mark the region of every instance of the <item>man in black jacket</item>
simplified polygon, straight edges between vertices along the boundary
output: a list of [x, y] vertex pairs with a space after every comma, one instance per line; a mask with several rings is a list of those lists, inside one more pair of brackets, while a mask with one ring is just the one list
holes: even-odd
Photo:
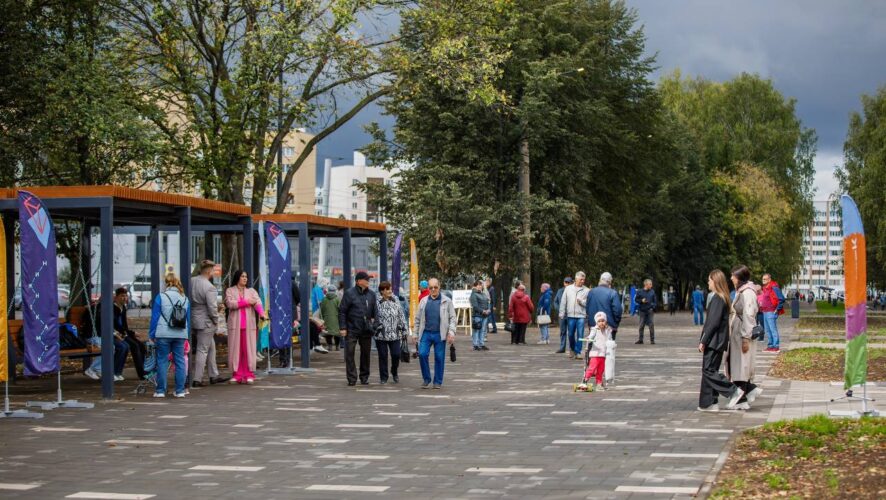
[[360, 347], [360, 368], [359, 377], [362, 385], [367, 385], [370, 373], [371, 340], [377, 313], [377, 299], [375, 293], [369, 290], [369, 277], [367, 273], [361, 271], [356, 274], [355, 279], [356, 285], [344, 293], [340, 306], [339, 317], [340, 333], [345, 342], [346, 375], [349, 387], [356, 385], [357, 377], [357, 371], [355, 361], [355, 354], [358, 342]]

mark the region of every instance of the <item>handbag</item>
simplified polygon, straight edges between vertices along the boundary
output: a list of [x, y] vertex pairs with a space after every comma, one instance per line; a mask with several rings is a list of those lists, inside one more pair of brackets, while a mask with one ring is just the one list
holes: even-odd
[[504, 330], [509, 332], [513, 333], [515, 329], [513, 322], [509, 321], [507, 322], [506, 322], [504, 326]]
[[401, 339], [401, 349], [400, 358], [401, 362], [405, 363], [409, 363], [411, 358], [409, 350], [408, 343], [407, 339], [405, 337]]
[[537, 317], [537, 324], [540, 326], [548, 325], [551, 323], [551, 319], [549, 314], [539, 314]]
[[456, 350], [454, 345], [450, 345], [450, 361], [452, 362], [456, 362]]
[[472, 329], [476, 331], [477, 330], [482, 330], [483, 318], [477, 317], [473, 317], [472, 320]]

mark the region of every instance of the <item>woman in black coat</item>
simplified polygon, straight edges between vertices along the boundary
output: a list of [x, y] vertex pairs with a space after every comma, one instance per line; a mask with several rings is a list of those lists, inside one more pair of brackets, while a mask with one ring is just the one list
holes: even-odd
[[733, 408], [744, 393], [724, 375], [720, 370], [724, 352], [727, 348], [729, 337], [729, 306], [730, 300], [728, 287], [724, 273], [719, 270], [714, 270], [709, 274], [708, 287], [714, 293], [708, 305], [708, 314], [705, 321], [698, 348], [703, 354], [702, 377], [698, 411], [718, 411], [717, 394], [729, 398], [728, 408]]

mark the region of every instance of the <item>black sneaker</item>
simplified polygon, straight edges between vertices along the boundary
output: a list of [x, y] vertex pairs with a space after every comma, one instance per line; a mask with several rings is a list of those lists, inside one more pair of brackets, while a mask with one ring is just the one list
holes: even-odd
[[348, 386], [355, 386], [356, 384], [356, 382], [348, 382]]
[[479, 351], [480, 349], [480, 347], [478, 346], [473, 346], [473, 350], [475, 351]]
[[221, 384], [228, 382], [230, 379], [230, 377], [217, 377], [213, 378], [210, 378], [209, 381], [210, 385]]
[[654, 342], [656, 341], [652, 340], [651, 339], [650, 344], [654, 345], [656, 343]]
[[636, 344], [644, 344], [644, 341], [643, 340], [639, 340], [634, 343]]
[[489, 351], [489, 348], [487, 346], [483, 345], [484, 346], [480, 346], [480, 350], [485, 351]]
[[397, 384], [399, 383], [399, 379], [398, 375], [393, 375], [393, 383]]

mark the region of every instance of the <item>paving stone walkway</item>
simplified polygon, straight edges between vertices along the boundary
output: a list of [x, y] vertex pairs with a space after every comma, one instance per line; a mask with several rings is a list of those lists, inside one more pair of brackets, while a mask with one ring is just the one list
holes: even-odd
[[[637, 318], [626, 318], [619, 333], [615, 387], [592, 394], [572, 393], [572, 385], [581, 377], [581, 363], [553, 353], [554, 345], [511, 346], [505, 332], [489, 336], [491, 352], [471, 352], [469, 336], [458, 335], [458, 363], [447, 363], [444, 390], [421, 390], [417, 359], [401, 368], [401, 384], [378, 385], [375, 356], [370, 387], [346, 387], [341, 352], [312, 356], [315, 373], [264, 377], [253, 386], [217, 386], [192, 390], [189, 398], [159, 400], [131, 395], [132, 382], [118, 384], [119, 401], [98, 403], [93, 410], [55, 409], [39, 421], [0, 420], [0, 493], [3, 498], [271, 498], [485, 498], [510, 497], [593, 498], [684, 498], [706, 494], [716, 464], [724, 462], [731, 439], [742, 429], [768, 421], [774, 401], [784, 394], [786, 382], [759, 377], [765, 392], [750, 411], [709, 414], [696, 411], [701, 358], [696, 349], [699, 329], [687, 314], [657, 315], [657, 345], [635, 345]], [[67, 397], [97, 401], [98, 385], [78, 375], [66, 377]], [[14, 387], [15, 404], [34, 397], [54, 398], [51, 380], [38, 391], [32, 386]], [[774, 355], [760, 352], [757, 374], [765, 374]], [[527, 341], [538, 340], [532, 330]]]

